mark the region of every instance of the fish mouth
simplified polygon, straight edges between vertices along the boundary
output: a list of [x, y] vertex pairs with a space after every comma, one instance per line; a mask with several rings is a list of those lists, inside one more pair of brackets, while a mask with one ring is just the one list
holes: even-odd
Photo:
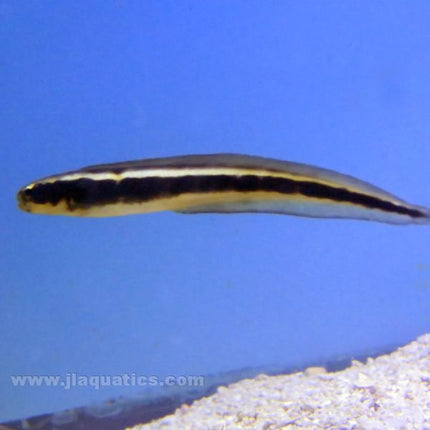
[[18, 206], [21, 210], [28, 212], [30, 212], [29, 205], [29, 201], [30, 201], [29, 197], [27, 193], [29, 187], [25, 187], [25, 188], [20, 189], [17, 194], [17, 198]]

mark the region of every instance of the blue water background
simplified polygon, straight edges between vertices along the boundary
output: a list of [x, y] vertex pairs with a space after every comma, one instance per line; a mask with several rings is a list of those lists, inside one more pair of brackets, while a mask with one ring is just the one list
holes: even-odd
[[63, 409], [139, 392], [139, 387], [74, 388], [13, 387], [10, 375], [63, 375], [72, 372], [88, 375], [113, 375], [127, 372], [148, 375], [196, 375], [221, 372], [249, 366], [294, 365], [403, 344], [430, 330], [430, 227], [401, 227], [368, 222], [310, 219], [271, 215], [185, 215], [162, 213], [106, 219], [33, 216], [19, 211], [14, 197], [20, 186], [40, 177], [92, 164], [180, 154], [226, 152], [254, 154], [324, 166], [365, 179], [413, 203], [430, 205], [430, 3], [426, 1], [204, 1], [0, 1], [1, 97], [0, 130], [1, 179], [0, 220], [0, 421]]

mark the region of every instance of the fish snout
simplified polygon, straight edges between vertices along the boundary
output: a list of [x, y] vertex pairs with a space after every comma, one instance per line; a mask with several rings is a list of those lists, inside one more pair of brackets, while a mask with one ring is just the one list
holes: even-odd
[[17, 196], [18, 205], [20, 209], [29, 212], [30, 210], [29, 205], [31, 201], [31, 187], [27, 186], [22, 188], [18, 191]]

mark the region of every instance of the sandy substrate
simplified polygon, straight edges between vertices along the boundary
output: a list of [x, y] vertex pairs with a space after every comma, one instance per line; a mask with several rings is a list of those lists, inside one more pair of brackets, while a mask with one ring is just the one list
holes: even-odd
[[365, 364], [357, 361], [353, 362], [351, 367], [339, 372], [328, 373], [322, 368], [310, 368], [305, 371], [288, 375], [272, 376], [261, 375], [253, 379], [242, 380], [227, 387], [219, 387], [216, 394], [196, 401], [190, 406], [184, 405], [173, 414], [148, 424], [134, 427], [134, 429], [206, 429], [210, 430], [233, 429], [258, 429], [271, 430], [284, 428], [339, 429], [415, 429], [419, 430], [430, 429], [430, 333], [390, 354], [381, 356], [375, 359], [369, 358]]

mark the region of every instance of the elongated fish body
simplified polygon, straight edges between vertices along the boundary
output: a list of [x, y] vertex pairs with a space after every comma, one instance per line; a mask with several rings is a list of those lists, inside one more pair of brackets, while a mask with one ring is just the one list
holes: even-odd
[[47, 177], [22, 188], [18, 193], [19, 208], [31, 213], [93, 217], [107, 217], [169, 210], [187, 214], [202, 213], [232, 213], [255, 212], [285, 214], [310, 217], [363, 219], [396, 224], [426, 224], [430, 222], [430, 209], [410, 204], [366, 182], [329, 170], [308, 165], [260, 157], [235, 154], [213, 154], [160, 158], [92, 166], [78, 170]]

